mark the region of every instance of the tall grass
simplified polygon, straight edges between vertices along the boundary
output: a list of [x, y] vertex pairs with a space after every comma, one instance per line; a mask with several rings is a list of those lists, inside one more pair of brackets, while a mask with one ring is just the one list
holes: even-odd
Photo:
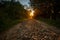
[[38, 20], [42, 21], [52, 26], [54, 26], [60, 29], [60, 19], [55, 19], [57, 20], [52, 19], [42, 18], [38, 18]]

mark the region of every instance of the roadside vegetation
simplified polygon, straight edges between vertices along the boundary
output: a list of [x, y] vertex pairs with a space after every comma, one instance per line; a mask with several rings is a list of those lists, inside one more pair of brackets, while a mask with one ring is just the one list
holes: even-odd
[[59, 29], [60, 29], [60, 19], [56, 19], [56, 20], [53, 19], [51, 20], [47, 18], [39, 18], [36, 20], [42, 21], [46, 23]]
[[21, 2], [15, 2], [11, 1], [7, 2], [8, 1], [4, 1], [0, 3], [0, 32], [2, 32], [10, 28], [14, 25], [18, 23], [24, 19], [25, 17], [26, 19], [26, 15], [24, 14], [26, 14], [26, 10], [24, 8], [20, 3]]
[[35, 18], [39, 20], [43, 21], [49, 24], [50, 25], [57, 26], [55, 27], [60, 28], [60, 0], [30, 0], [31, 4], [30, 2], [31, 8], [32, 6], [35, 12], [36, 17]]

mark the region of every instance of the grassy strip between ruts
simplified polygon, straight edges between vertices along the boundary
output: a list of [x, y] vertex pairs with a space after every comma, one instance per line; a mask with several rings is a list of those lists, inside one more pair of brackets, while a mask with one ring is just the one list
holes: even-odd
[[50, 19], [52, 20], [45, 18], [40, 18], [37, 20], [42, 21], [52, 26], [54, 26], [60, 29], [60, 19], [55, 19], [57, 20]]

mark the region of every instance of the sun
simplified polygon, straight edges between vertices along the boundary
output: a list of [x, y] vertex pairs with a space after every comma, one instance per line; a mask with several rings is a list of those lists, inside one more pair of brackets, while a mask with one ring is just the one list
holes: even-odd
[[34, 14], [34, 10], [31, 10], [30, 14], [30, 18], [33, 18]]

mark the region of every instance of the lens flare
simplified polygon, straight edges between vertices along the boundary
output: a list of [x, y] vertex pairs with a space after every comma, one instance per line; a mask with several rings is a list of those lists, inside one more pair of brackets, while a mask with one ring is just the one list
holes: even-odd
[[31, 11], [30, 16], [34, 16], [34, 11]]
[[30, 13], [30, 18], [33, 18], [34, 14], [34, 13], [33, 9]]

